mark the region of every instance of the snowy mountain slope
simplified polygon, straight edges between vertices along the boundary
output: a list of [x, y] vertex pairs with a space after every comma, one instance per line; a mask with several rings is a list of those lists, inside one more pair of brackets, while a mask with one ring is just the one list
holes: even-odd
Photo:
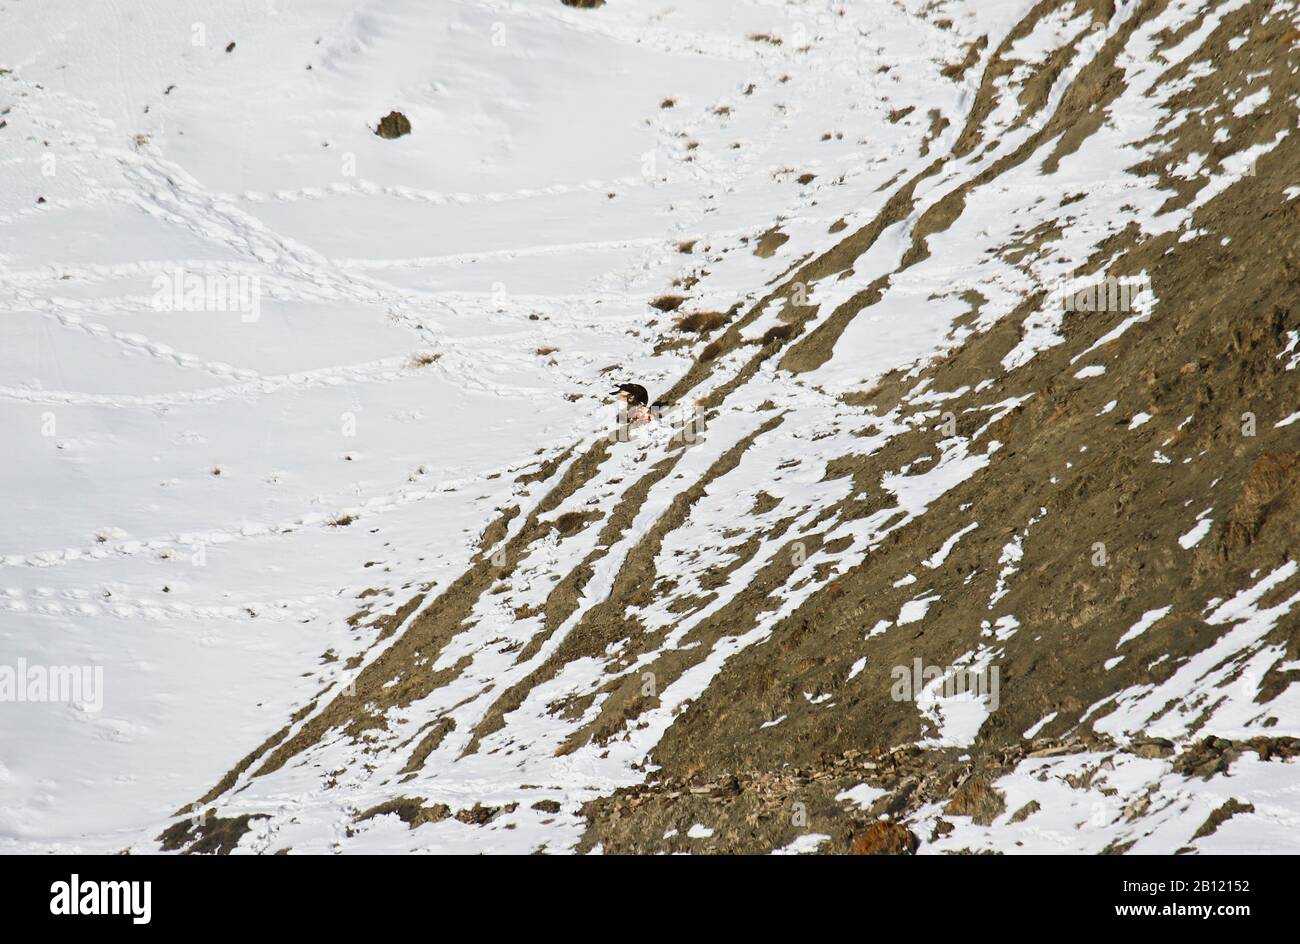
[[[72, 3], [10, 4], [4, 17], [0, 299], [5, 309], [0, 421], [11, 434], [0, 595], [0, 662], [103, 667], [102, 707], [28, 702], [0, 711], [0, 806], [6, 851], [770, 851], [960, 851], [1293, 851], [1296, 840], [1296, 521], [1296, 242], [1297, 11], [1290, 2], [772, 3], [566, 7], [557, 2], [150, 4], [129, 13]], [[667, 421], [620, 436], [607, 391], [629, 379], [675, 405]], [[188, 278], [232, 288], [236, 304], [158, 304]], [[412, 134], [386, 141], [371, 130], [393, 108], [410, 117]], [[983, 685], [976, 699], [943, 686], [960, 675]]]

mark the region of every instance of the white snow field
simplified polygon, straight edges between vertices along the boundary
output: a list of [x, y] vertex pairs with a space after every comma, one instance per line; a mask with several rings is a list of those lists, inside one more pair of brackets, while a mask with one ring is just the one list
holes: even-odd
[[[703, 344], [659, 350], [674, 317], [649, 306], [689, 273], [689, 311], [747, 309], [795, 266], [871, 220], [906, 181], [954, 146], [983, 74], [978, 63], [956, 81], [942, 72], [987, 34], [986, 58], [1034, 5], [1028, 1], [614, 0], [592, 11], [549, 0], [38, 0], [1, 0], [0, 27], [0, 424], [6, 449], [0, 468], [0, 664], [102, 669], [102, 688], [79, 699], [0, 703], [0, 851], [150, 852], [181, 811], [287, 724], [295, 731], [348, 686], [420, 611], [406, 608], [384, 637], [374, 620], [453, 582], [485, 548], [484, 529], [512, 504], [530, 512], [548, 489], [519, 478], [580, 451], [610, 429], [612, 384], [629, 379], [665, 391], [689, 369]], [[581, 803], [645, 778], [642, 762], [676, 714], [741, 649], [991, 459], [997, 440], [953, 435], [932, 471], [882, 481], [887, 510], [839, 525], [847, 547], [811, 554], [776, 605], [677, 680], [625, 739], [556, 751], [600, 706], [571, 718], [550, 704], [605, 682], [619, 655], [570, 662], [474, 744], [476, 727], [500, 696], [550, 656], [582, 614], [601, 603], [634, 542], [722, 457], [784, 410], [785, 423], [759, 437], [664, 539], [660, 559], [689, 558], [674, 595], [687, 597], [705, 571], [757, 536], [760, 543], [711, 607], [683, 616], [661, 595], [636, 615], [672, 648], [853, 485], [823, 476], [826, 461], [881, 448], [910, 418], [878, 416], [871, 435], [838, 395], [940, 353], [1005, 316], [1038, 286], [1066, 278], [1129, 224], [1151, 234], [1188, 227], [1194, 207], [1161, 213], [1169, 193], [1133, 172], [1174, 88], [1156, 85], [1169, 63], [1198, 53], [1200, 27], [1155, 65], [1156, 34], [1227, 14], [1242, 0], [1175, 0], [1132, 34], [1119, 61], [1126, 84], [1105, 126], [1046, 168], [1051, 147], [969, 192], [958, 220], [929, 239], [930, 257], [896, 273], [919, 215], [1032, 137], [1071, 78], [1134, 13], [1137, 0], [1118, 0], [1108, 24], [1081, 13], [1047, 17], [1014, 48], [1028, 66], [1069, 45], [1076, 51], [1037, 115], [1021, 111], [1019, 71], [998, 78], [996, 108], [979, 120], [993, 146], [952, 158], [915, 186], [916, 210], [888, 228], [846, 276], [807, 286], [818, 319], [891, 272], [879, 303], [850, 322], [826, 363], [797, 377], [767, 361], [731, 393], [705, 435], [648, 491], [630, 527], [593, 564], [574, 613], [547, 638], [533, 608], [597, 546], [599, 527], [530, 551], [504, 592], [479, 598], [468, 626], [420, 671], [446, 675], [428, 696], [389, 711], [385, 730], [322, 739], [271, 773], [242, 769], [212, 803], [223, 817], [257, 815], [238, 852], [518, 852], [571, 850], [582, 835]], [[1233, 629], [1203, 667], [1189, 663], [1158, 690], [1127, 692], [1104, 709], [1098, 731], [1183, 736], [1219, 658], [1255, 644], [1300, 598], [1289, 573], [1266, 574], [1206, 615]], [[974, 846], [1019, 851], [1099, 851], [1128, 828], [1058, 781], [1088, 757], [1044, 759], [1009, 778], [1008, 808], [1054, 801], [1052, 821], [988, 828], [965, 820], [930, 852]], [[1210, 837], [1224, 851], [1300, 844], [1300, 788], [1286, 765], [1239, 762], [1259, 812]], [[647, 434], [613, 446], [606, 466], [553, 512], [609, 512], [671, 446]], [[1215, 782], [1179, 782], [1188, 802], [1168, 805], [1136, 851], [1173, 851], [1221, 800]], [[447, 818], [413, 829], [392, 814], [358, 821], [355, 813], [404, 795], [459, 808], [519, 804], [485, 827]], [[1012, 226], [1032, 231], [1069, 211], [1073, 236], [1030, 272], [995, 252]], [[988, 709], [926, 696], [934, 744], [967, 744]], [[1011, 370], [1060, 340], [1059, 311], [1043, 306], [1002, 368]], [[1257, 734], [1251, 689], [1235, 684], [1214, 715], [1226, 736]], [[780, 541], [761, 536], [774, 517], [748, 513], [759, 491], [796, 498], [802, 514]], [[1201, 172], [1209, 199], [1282, 139]], [[1125, 793], [1168, 776], [1167, 761], [1140, 759], [1109, 775]], [[455, 726], [412, 774], [410, 748], [435, 717]], [[746, 356], [724, 355], [694, 397], [736, 381]], [[1018, 623], [989, 611], [998, 628], [966, 663], [985, 665]], [[393, 109], [410, 117], [412, 133], [386, 141], [373, 128]], [[932, 597], [920, 588], [896, 623], [923, 622]], [[1105, 351], [1081, 361], [1077, 378], [1104, 385]], [[1187, 510], [1188, 554], [1194, 544], [1213, 497]], [[778, 224], [788, 240], [773, 254], [755, 254], [755, 241]], [[970, 289], [984, 297], [975, 322], [953, 331]], [[1016, 580], [1020, 533], [1003, 551], [1002, 581]], [[938, 570], [975, 521], [921, 566]], [[916, 389], [909, 402], [941, 411], [943, 393]], [[1269, 735], [1300, 734], [1300, 705], [1293, 710]], [[746, 330], [750, 338], [779, 323], [775, 304]], [[1063, 211], [1056, 198], [1077, 188], [1087, 195]], [[1263, 649], [1255, 676], [1284, 657]], [[815, 851], [817, 835], [785, 851]], [[554, 799], [564, 816], [532, 808]]]

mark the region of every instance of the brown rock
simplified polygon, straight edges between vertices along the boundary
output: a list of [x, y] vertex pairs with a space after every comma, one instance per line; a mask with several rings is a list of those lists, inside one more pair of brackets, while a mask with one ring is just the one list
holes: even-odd
[[972, 817], [973, 821], [980, 825], [990, 825], [995, 818], [1005, 810], [1005, 801], [1002, 795], [988, 784], [983, 778], [972, 778], [964, 783], [955, 793], [944, 809], [948, 814]]
[[910, 855], [915, 853], [919, 845], [919, 839], [905, 826], [896, 822], [881, 821], [874, 823], [854, 839], [850, 852], [855, 855]]
[[1132, 753], [1141, 758], [1150, 759], [1169, 757], [1174, 753], [1174, 746], [1171, 741], [1161, 738], [1154, 738], [1149, 740], [1133, 744]]

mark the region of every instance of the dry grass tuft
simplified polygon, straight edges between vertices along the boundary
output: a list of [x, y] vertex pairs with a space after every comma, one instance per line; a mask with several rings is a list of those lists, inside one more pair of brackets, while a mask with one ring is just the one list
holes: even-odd
[[676, 311], [686, 300], [684, 296], [678, 295], [665, 295], [657, 298], [650, 302], [651, 307], [665, 313]]
[[559, 533], [566, 536], [573, 534], [580, 529], [585, 522], [585, 516], [579, 512], [569, 512], [559, 516], [554, 522], [554, 526]]
[[768, 329], [762, 336], [760, 343], [762, 347], [774, 342], [787, 340], [793, 335], [795, 326], [792, 324], [781, 324]]
[[676, 330], [701, 334], [710, 332], [726, 323], [729, 316], [725, 312], [707, 311], [688, 314], [678, 320], [675, 324]]
[[411, 133], [412, 127], [408, 118], [402, 112], [392, 111], [381, 119], [375, 131], [376, 136], [387, 139], [394, 139]]

